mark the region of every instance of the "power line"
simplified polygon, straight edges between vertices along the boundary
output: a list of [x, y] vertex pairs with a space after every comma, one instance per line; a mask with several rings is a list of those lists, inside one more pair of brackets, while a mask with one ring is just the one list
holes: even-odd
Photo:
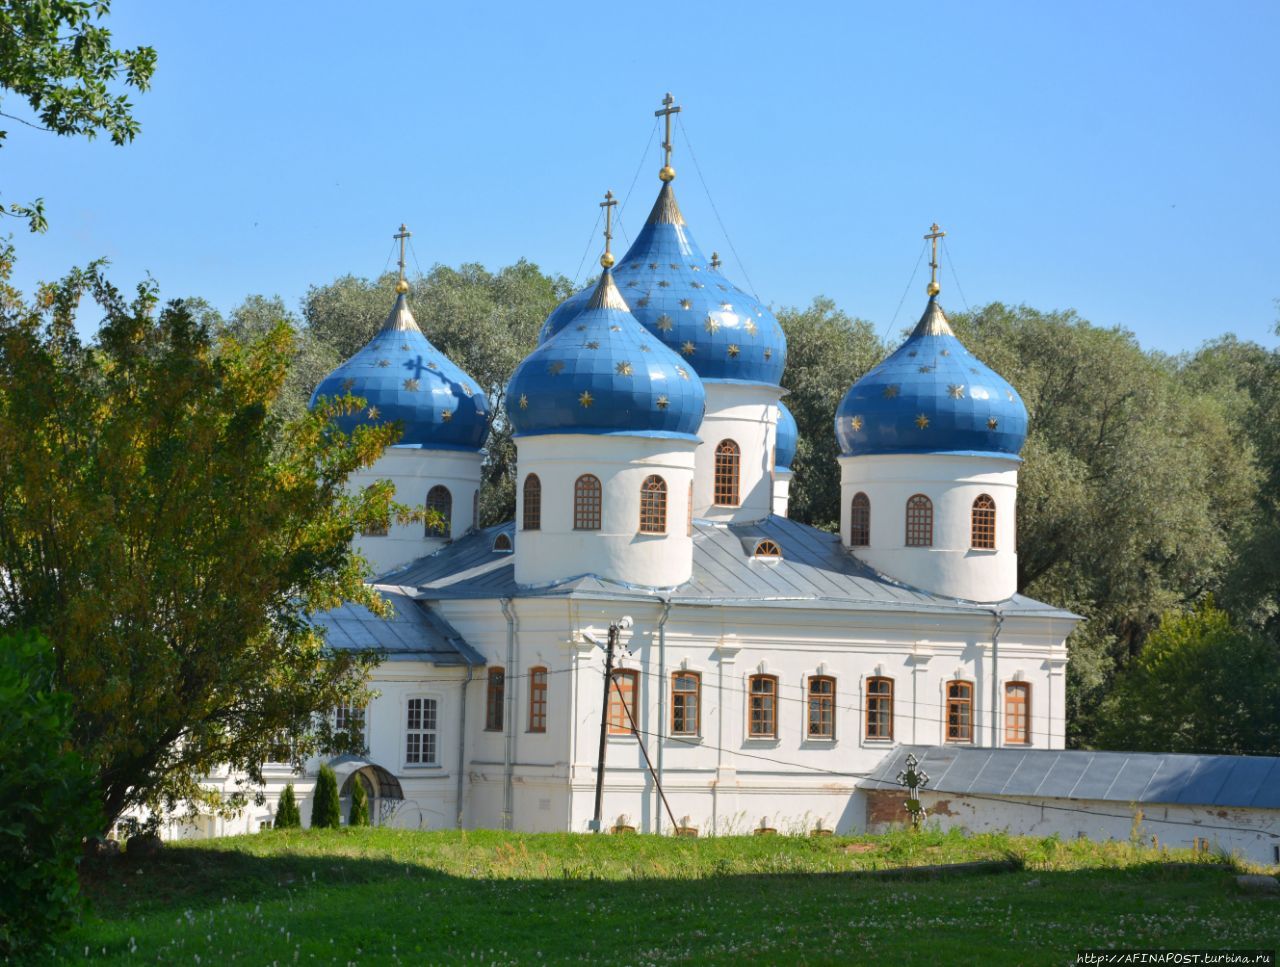
[[928, 248], [927, 243], [923, 243], [917, 260], [893, 315], [889, 324], [887, 325], [881, 338], [882, 343], [886, 341], [890, 331], [894, 325], [917, 274], [919, 267], [924, 255]]

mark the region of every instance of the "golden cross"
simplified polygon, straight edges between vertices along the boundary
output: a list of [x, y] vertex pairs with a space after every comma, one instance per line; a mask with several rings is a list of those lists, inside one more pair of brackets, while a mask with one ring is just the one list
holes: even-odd
[[925, 235], [925, 239], [931, 241], [931, 279], [927, 289], [928, 296], [936, 296], [940, 291], [940, 287], [937, 281], [937, 270], [939, 266], [937, 258], [938, 240], [946, 235], [935, 221], [931, 227], [930, 233]]
[[611, 224], [612, 208], [618, 204], [611, 191], [606, 191], [605, 200], [598, 204], [605, 209], [606, 224], [604, 233], [605, 241], [605, 250], [600, 260], [602, 266], [606, 269], [611, 268], [615, 260], [611, 253], [610, 246], [612, 237]]
[[408, 287], [405, 277], [405, 244], [407, 239], [410, 238], [412, 233], [407, 230], [406, 224], [402, 223], [399, 232], [392, 237], [399, 241], [399, 279], [397, 285], [397, 291], [402, 292], [407, 291]]
[[713, 269], [718, 270], [722, 264], [718, 252], [713, 251], [709, 266]]
[[655, 117], [661, 116], [665, 118], [665, 137], [662, 146], [664, 150], [664, 166], [660, 172], [660, 179], [669, 183], [675, 176], [675, 172], [670, 163], [672, 148], [671, 123], [671, 116], [676, 113], [680, 113], [683, 108], [674, 105], [674, 98], [669, 91], [662, 102], [663, 108], [655, 112]]

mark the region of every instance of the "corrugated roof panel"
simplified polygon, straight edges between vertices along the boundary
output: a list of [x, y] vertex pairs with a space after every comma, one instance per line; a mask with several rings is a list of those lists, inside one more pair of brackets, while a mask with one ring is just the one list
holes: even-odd
[[1179, 801], [1191, 803], [1202, 802], [1217, 802], [1222, 792], [1226, 787], [1235, 762], [1231, 756], [1197, 756], [1196, 768], [1183, 787]]
[[1123, 761], [1122, 766], [1108, 790], [1108, 798], [1117, 800], [1137, 802], [1142, 801], [1154, 778], [1158, 773], [1161, 756], [1154, 754], [1128, 753]]
[[1125, 760], [1105, 756], [1091, 755], [1087, 761], [1085, 770], [1073, 788], [1072, 797], [1083, 799], [1109, 799], [1112, 786], [1121, 772]]
[[1072, 798], [1076, 786], [1085, 773], [1088, 763], [1087, 756], [1068, 756], [1061, 753], [1053, 753], [1053, 760], [1049, 769], [1039, 785], [1038, 794], [1061, 798]]
[[1151, 781], [1148, 785], [1142, 801], [1183, 802], [1180, 796], [1195, 769], [1199, 757], [1188, 755], [1179, 756], [1161, 756]]
[[1249, 804], [1258, 808], [1280, 808], [1280, 758], [1248, 757], [1237, 775], [1231, 791], [1242, 797], [1249, 796]]
[[987, 793], [998, 793], [1002, 791], [1023, 760], [1021, 757], [1003, 756], [992, 755], [987, 758], [973, 784], [972, 791]]

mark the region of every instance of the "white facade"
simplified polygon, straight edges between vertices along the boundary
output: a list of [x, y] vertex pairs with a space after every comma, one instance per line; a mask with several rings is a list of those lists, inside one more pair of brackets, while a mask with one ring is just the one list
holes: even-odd
[[784, 517], [788, 516], [789, 493], [792, 476], [792, 471], [775, 468], [773, 475], [773, 494], [772, 513], [777, 516]]
[[[980, 602], [1008, 600], [1017, 590], [1016, 522], [1017, 461], [1000, 457], [939, 454], [841, 456], [841, 535], [846, 546], [850, 546], [853, 499], [859, 492], [867, 496], [870, 506], [870, 539], [868, 545], [851, 547], [856, 555], [876, 570], [895, 579], [942, 596]], [[931, 541], [929, 546], [907, 546], [907, 504], [916, 495], [927, 497], [931, 508]], [[974, 548], [973, 503], [985, 494], [995, 503], [995, 549]]]
[[[760, 520], [771, 514], [774, 495], [773, 472], [778, 403], [783, 391], [778, 387], [749, 383], [705, 381], [706, 410], [699, 433], [700, 442], [695, 456], [694, 513], [696, 517], [719, 522]], [[717, 504], [715, 498], [716, 449], [723, 441], [732, 441], [739, 448], [739, 502], [735, 505]]]

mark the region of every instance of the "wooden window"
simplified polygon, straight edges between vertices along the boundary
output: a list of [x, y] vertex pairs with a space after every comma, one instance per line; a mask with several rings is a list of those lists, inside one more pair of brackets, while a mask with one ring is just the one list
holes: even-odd
[[599, 530], [601, 526], [602, 494], [600, 481], [594, 475], [586, 474], [579, 477], [575, 483], [574, 530]]
[[691, 480], [688, 490], [687, 515], [687, 536], [692, 537], [693, 533], [693, 514], [694, 486]]
[[495, 552], [511, 552], [513, 548], [511, 537], [505, 533], [498, 534], [493, 543], [492, 548]]
[[754, 551], [754, 556], [759, 557], [779, 558], [783, 555], [780, 547], [776, 542], [766, 539], [758, 542]]
[[927, 547], [932, 545], [933, 508], [931, 500], [925, 495], [917, 494], [908, 499], [906, 507], [906, 547]]
[[1030, 684], [1022, 682], [1010, 682], [1005, 685], [1005, 743], [1010, 744], [1030, 744]]
[[447, 536], [451, 533], [452, 496], [448, 488], [442, 485], [434, 485], [428, 492], [426, 502], [427, 511], [435, 511], [441, 515], [441, 522], [437, 524], [427, 523], [425, 527], [426, 536]]
[[644, 480], [641, 488], [639, 533], [665, 534], [667, 513], [667, 487], [664, 479], [657, 475], [650, 475]]
[[502, 732], [504, 725], [505, 677], [504, 669], [500, 667], [489, 667], [487, 676], [485, 730]]
[[835, 718], [835, 679], [828, 676], [813, 676], [808, 679], [808, 712], [807, 735], [809, 739], [833, 739]]
[[775, 675], [753, 675], [749, 681], [749, 738], [777, 738], [777, 707], [778, 681]]
[[636, 706], [638, 672], [632, 670], [616, 669], [612, 673], [613, 681], [610, 686], [609, 701], [608, 730], [610, 734], [621, 735], [633, 734], [632, 721], [637, 717]]
[[541, 489], [540, 478], [535, 474], [531, 473], [526, 476], [523, 487], [522, 529], [527, 530], [539, 530], [541, 519]]
[[947, 683], [947, 701], [946, 740], [952, 742], [973, 742], [973, 686], [971, 682], [963, 681], [952, 681]]
[[850, 546], [870, 546], [870, 504], [868, 496], [864, 492], [859, 492], [852, 497], [850, 520]]
[[348, 733], [352, 738], [354, 748], [362, 752], [367, 749], [366, 726], [366, 709], [362, 706], [343, 704], [335, 708], [333, 718], [334, 728], [336, 732]]
[[869, 677], [866, 684], [866, 738], [888, 740], [893, 739], [893, 719], [894, 685], [893, 679], [885, 677]]
[[715, 452], [714, 477], [714, 503], [719, 506], [738, 506], [740, 502], [739, 480], [740, 476], [740, 449], [737, 443], [731, 440], [723, 440], [717, 446]]
[[973, 501], [971, 518], [972, 522], [971, 546], [976, 549], [996, 549], [996, 507], [994, 499], [986, 494], [981, 494]]
[[529, 672], [530, 691], [529, 702], [529, 720], [528, 731], [533, 732], [545, 732], [547, 723], [547, 691], [548, 673], [546, 667], [533, 667]]
[[430, 765], [437, 763], [437, 700], [429, 698], [410, 698], [407, 707], [406, 747], [405, 764]]
[[672, 735], [700, 736], [700, 675], [694, 672], [678, 671], [672, 674]]

